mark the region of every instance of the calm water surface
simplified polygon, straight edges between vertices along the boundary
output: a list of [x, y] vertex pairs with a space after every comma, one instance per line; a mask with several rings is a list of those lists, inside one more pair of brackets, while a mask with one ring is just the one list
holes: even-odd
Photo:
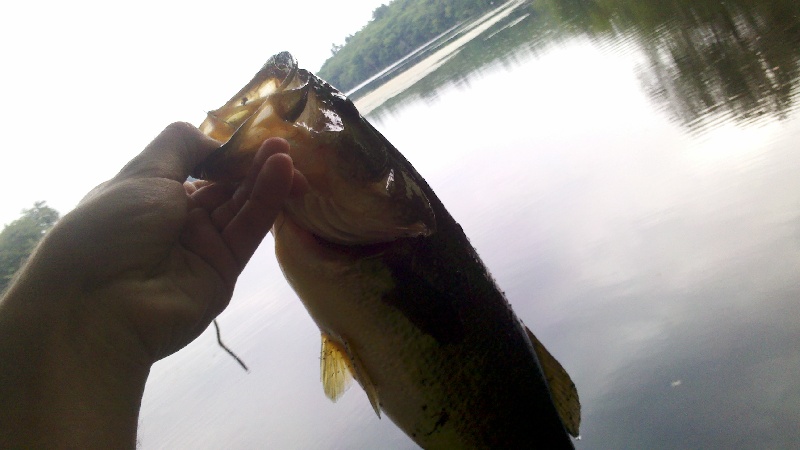
[[[800, 119], [796, 113], [800, 22], [794, 1], [777, 1], [756, 8], [746, 1], [654, 3], [598, 0], [594, 2], [552, 1], [524, 4], [421, 75], [406, 89], [369, 112], [369, 119], [409, 158], [462, 225], [518, 313], [570, 373], [580, 392], [583, 408], [580, 449], [661, 448], [800, 448], [800, 133]], [[265, 242], [240, 280], [232, 305], [220, 318], [224, 338], [252, 368], [246, 374], [215, 343], [213, 331], [154, 367], [142, 408], [140, 447], [165, 448], [398, 449], [417, 448], [387, 419], [378, 420], [358, 385], [334, 405], [324, 396], [319, 379], [319, 332], [276, 267], [271, 242]]]

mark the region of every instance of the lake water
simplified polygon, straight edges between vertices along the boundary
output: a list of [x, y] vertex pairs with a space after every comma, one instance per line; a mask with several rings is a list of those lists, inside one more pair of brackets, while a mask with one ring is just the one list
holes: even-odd
[[[800, 119], [796, 111], [800, 60], [800, 6], [791, 0], [756, 6], [744, 1], [711, 2], [545, 1], [522, 3], [468, 42], [406, 75], [405, 89], [390, 89], [367, 117], [417, 167], [467, 233], [518, 314], [570, 373], [581, 395], [583, 418], [578, 449], [800, 448]], [[247, 374], [216, 345], [213, 330], [154, 367], [143, 401], [139, 440], [142, 448], [412, 449], [417, 447], [386, 418], [378, 419], [357, 384], [335, 405], [324, 396], [319, 379], [319, 332], [279, 272], [268, 238], [240, 279], [231, 307], [219, 318], [225, 340], [251, 367]], [[402, 67], [408, 69], [436, 52], [430, 52]], [[361, 105], [370, 98], [357, 92]]]

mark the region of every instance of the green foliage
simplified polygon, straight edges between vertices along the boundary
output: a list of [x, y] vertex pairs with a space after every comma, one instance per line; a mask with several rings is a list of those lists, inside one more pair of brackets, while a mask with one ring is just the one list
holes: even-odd
[[701, 129], [709, 112], [744, 123], [766, 116], [785, 118], [794, 109], [798, 92], [797, 81], [800, 75], [797, 47], [800, 42], [800, 3], [796, 0], [774, 0], [767, 2], [752, 0], [729, 0], [724, 2], [707, 0], [674, 0], [666, 2], [627, 0], [541, 0], [537, 3], [552, 15], [562, 27], [599, 39], [609, 36], [626, 36], [638, 44], [647, 58], [640, 68], [640, 78], [648, 95], [667, 110], [674, 119], [691, 129]]
[[44, 201], [35, 202], [34, 208], [23, 210], [22, 217], [5, 226], [0, 235], [0, 294], [7, 288], [18, 269], [22, 266], [45, 233], [59, 218], [59, 213], [46, 205]]
[[[387, 112], [409, 97], [435, 97], [435, 90], [448, 83], [462, 83], [484, 67], [499, 64], [513, 66], [518, 53], [542, 54], [551, 45], [577, 38], [588, 39], [597, 43], [626, 41], [619, 48], [635, 48], [640, 54], [636, 64], [637, 76], [645, 93], [675, 121], [693, 131], [701, 131], [721, 118], [739, 123], [754, 123], [764, 118], [785, 118], [797, 112], [800, 95], [800, 58], [797, 49], [800, 44], [800, 3], [796, 0], [774, 0], [767, 2], [752, 0], [672, 0], [665, 2], [629, 0], [536, 0], [522, 4], [514, 15], [527, 18], [507, 29], [500, 23], [487, 33], [493, 37], [465, 46], [443, 66], [382, 106]], [[370, 116], [377, 116], [381, 111], [371, 111]]]
[[478, 14], [500, 5], [503, 1], [479, 0], [395, 0], [386, 5], [381, 5], [373, 11], [373, 19], [361, 30], [354, 35], [347, 37], [343, 46], [333, 45], [332, 56], [326, 61], [318, 72], [319, 76], [343, 91], [347, 91], [453, 26]]

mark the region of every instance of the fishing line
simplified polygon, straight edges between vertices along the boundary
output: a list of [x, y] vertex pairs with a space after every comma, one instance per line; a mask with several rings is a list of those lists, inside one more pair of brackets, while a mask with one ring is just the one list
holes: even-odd
[[238, 362], [245, 371], [249, 373], [249, 370], [245, 363], [230, 349], [222, 342], [220, 328], [218, 324], [216, 319], [212, 321], [215, 327], [217, 339], [219, 346], [223, 349]]

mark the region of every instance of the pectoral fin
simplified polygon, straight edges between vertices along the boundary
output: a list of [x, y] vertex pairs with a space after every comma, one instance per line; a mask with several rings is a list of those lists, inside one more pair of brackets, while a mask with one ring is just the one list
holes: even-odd
[[329, 338], [330, 337], [323, 332], [322, 337], [321, 357], [320, 359], [321, 379], [326, 396], [331, 400], [335, 402], [343, 395], [352, 383], [354, 369], [353, 368], [351, 359], [346, 354], [343, 347]]
[[574, 384], [568, 374], [558, 361], [549, 353], [543, 345], [526, 326], [526, 330], [536, 353], [548, 384], [554, 404], [565, 427], [570, 435], [577, 437], [579, 432], [580, 420], [580, 403], [577, 390]]
[[364, 389], [375, 412], [380, 419], [380, 407], [377, 390], [366, 373], [356, 354], [346, 344], [341, 344], [323, 332], [322, 337], [321, 362], [321, 379], [326, 396], [334, 402], [348, 389], [354, 377]]

